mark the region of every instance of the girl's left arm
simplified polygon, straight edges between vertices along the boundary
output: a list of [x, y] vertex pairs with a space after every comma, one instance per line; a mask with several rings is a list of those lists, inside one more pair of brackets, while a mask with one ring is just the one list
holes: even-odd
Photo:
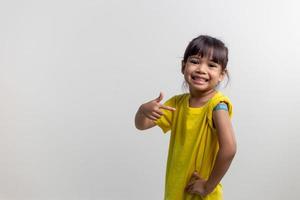
[[217, 131], [218, 136], [219, 148], [219, 149], [214, 166], [210, 176], [206, 182], [205, 185], [206, 192], [208, 193], [212, 192], [221, 180], [227, 171], [235, 155], [237, 147], [236, 146], [236, 142], [233, 129], [228, 111], [224, 110], [216, 110], [214, 111], [213, 112], [213, 121]]

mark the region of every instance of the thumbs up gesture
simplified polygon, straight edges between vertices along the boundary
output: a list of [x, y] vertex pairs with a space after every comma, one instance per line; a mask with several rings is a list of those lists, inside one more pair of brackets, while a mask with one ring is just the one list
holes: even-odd
[[148, 118], [152, 120], [156, 120], [160, 118], [163, 114], [162, 110], [161, 109], [169, 110], [171, 111], [175, 111], [176, 109], [172, 107], [166, 106], [160, 103], [162, 101], [163, 97], [163, 93], [161, 91], [159, 95], [157, 98], [156, 98], [142, 105], [141, 108], [142, 113]]

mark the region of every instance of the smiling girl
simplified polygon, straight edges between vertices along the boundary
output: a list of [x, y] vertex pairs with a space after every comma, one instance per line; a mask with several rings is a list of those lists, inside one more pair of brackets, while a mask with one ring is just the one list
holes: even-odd
[[157, 125], [161, 128], [164, 133], [171, 131], [165, 183], [165, 200], [195, 200], [199, 199], [208, 200], [223, 200], [221, 180], [227, 171], [236, 152], [236, 143], [231, 122], [232, 110], [232, 104], [229, 99], [216, 89], [216, 88], [228, 73], [227, 71], [228, 53], [228, 49], [221, 40], [205, 35], [201, 35], [190, 42], [187, 47], [184, 54], [181, 71], [187, 84], [189, 89], [189, 93], [175, 95], [163, 104], [159, 103], [163, 100], [163, 95], [161, 92], [159, 97], [141, 105], [138, 110], [135, 117], [135, 125], [137, 129], [142, 130], [148, 129]]

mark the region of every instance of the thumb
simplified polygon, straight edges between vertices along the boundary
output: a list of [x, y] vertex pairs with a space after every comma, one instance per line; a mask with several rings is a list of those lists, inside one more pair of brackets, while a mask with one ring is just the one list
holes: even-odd
[[164, 93], [160, 92], [159, 97], [158, 96], [155, 100], [159, 103], [163, 98], [163, 94]]

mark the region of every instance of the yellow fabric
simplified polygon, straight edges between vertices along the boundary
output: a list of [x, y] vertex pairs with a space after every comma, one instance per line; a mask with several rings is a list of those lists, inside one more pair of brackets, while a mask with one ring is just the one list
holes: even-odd
[[199, 195], [192, 195], [185, 192], [184, 189], [189, 181], [191, 176], [194, 171], [198, 172], [202, 178], [207, 179], [212, 171], [218, 150], [218, 140], [215, 127], [214, 127], [212, 117], [213, 108], [220, 102], [225, 102], [228, 106], [228, 110], [230, 117], [232, 114], [232, 105], [229, 99], [220, 92], [217, 92], [206, 104], [198, 108], [189, 107], [189, 100], [190, 96], [188, 93], [175, 96], [166, 101], [164, 105], [170, 106], [176, 108], [176, 111], [163, 110], [164, 115], [155, 122], [163, 131], [165, 133], [171, 130], [165, 182], [165, 200], [219, 200], [223, 199], [221, 183], [218, 185], [213, 192], [202, 199]]

